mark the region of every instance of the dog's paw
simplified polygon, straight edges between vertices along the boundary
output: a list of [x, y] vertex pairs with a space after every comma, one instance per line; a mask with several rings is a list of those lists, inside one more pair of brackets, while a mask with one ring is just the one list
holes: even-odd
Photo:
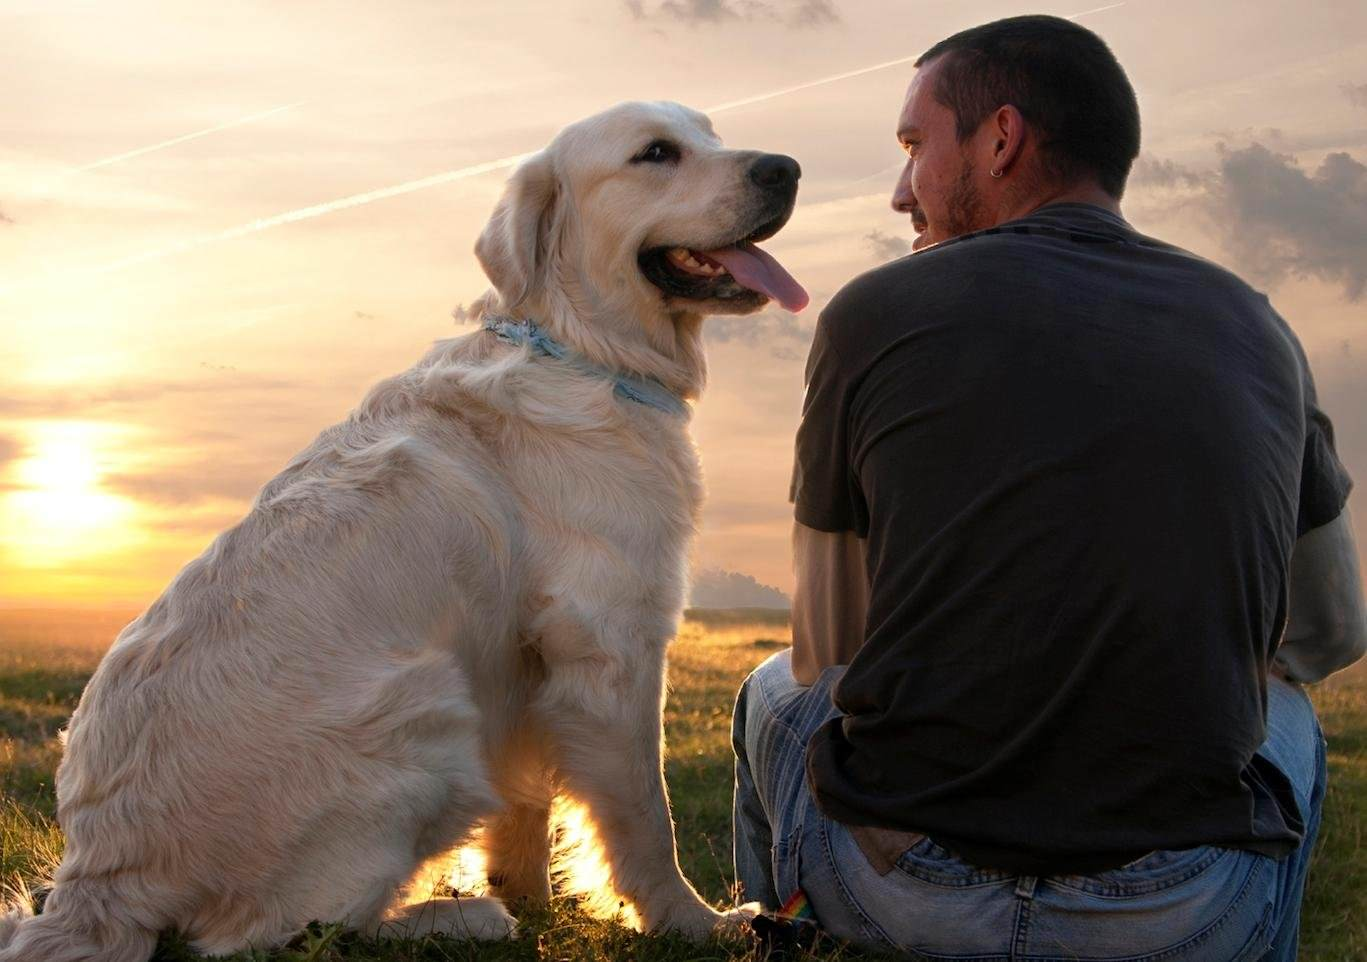
[[700, 903], [684, 911], [675, 912], [656, 927], [656, 931], [678, 933], [698, 942], [711, 936], [732, 937], [745, 934], [749, 929], [749, 921], [761, 908], [756, 902], [724, 912], [718, 912]]
[[719, 918], [714, 927], [714, 933], [723, 937], [746, 934], [750, 933], [750, 921], [761, 912], [762, 908], [758, 902], [751, 902], [719, 914]]
[[700, 941], [708, 937], [723, 924], [725, 916], [701, 903], [676, 910], [650, 928], [657, 933], [676, 933], [695, 941]]

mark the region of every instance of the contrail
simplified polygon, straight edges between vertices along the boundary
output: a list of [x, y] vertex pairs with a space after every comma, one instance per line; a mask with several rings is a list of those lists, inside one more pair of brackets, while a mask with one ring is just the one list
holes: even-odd
[[848, 79], [914, 61], [919, 58], [917, 54], [826, 77], [816, 80], [724, 103], [703, 109], [703, 113], [716, 113], [769, 100], [796, 92]]
[[221, 123], [204, 129], [107, 157], [79, 166], [70, 168], [31, 188], [30, 193], [41, 194], [67, 177], [104, 167], [210, 135], [231, 128], [252, 123], [301, 106], [309, 101], [305, 100], [279, 106]]
[[[838, 74], [737, 100], [727, 102], [704, 109], [704, 113], [714, 113], [762, 102], [789, 94], [848, 79], [915, 61], [920, 54], [896, 59]], [[1068, 15], [1063, 19], [1075, 20], [1085, 16], [1125, 6], [1128, 0], [1120, 0], [1120, 2]]]
[[[535, 151], [456, 169], [264, 218], [93, 267], [55, 274], [79, 273], [98, 275], [112, 272], [280, 226], [514, 166], [532, 155]], [[773, 99], [797, 92], [859, 76], [914, 61], [919, 55], [892, 60], [706, 108], [705, 113], [716, 113]], [[86, 169], [150, 151], [297, 106], [291, 104], [156, 145], [100, 161], [81, 169]], [[1126, 5], [1127, 0], [1069, 15], [1065, 19], [1075, 19]], [[0, 296], [34, 282], [53, 279], [54, 275], [49, 274], [20, 284], [0, 288]]]
[[108, 157], [74, 168], [71, 173], [83, 172], [106, 166], [212, 134], [227, 129], [251, 123], [282, 112], [297, 108], [309, 101], [299, 101], [252, 114], [154, 144]]
[[532, 156], [531, 152], [441, 173], [424, 178], [370, 191], [256, 220], [218, 232], [189, 239], [167, 247], [124, 258], [90, 269], [90, 274], [103, 274], [187, 251], [210, 244], [233, 239], [283, 225], [292, 223], [497, 170], [514, 166], [525, 158]]
[[1127, 0], [1121, 0], [1121, 2], [1114, 3], [1109, 5], [1095, 8], [1080, 12], [1075, 14], [1068, 15], [1063, 19], [1068, 19], [1073, 20], [1096, 13], [1102, 12], [1117, 8], [1126, 5]]
[[514, 166], [535, 152], [528, 152], [370, 191], [251, 221], [231, 228], [185, 240], [171, 245], [90, 267], [50, 273], [15, 284], [0, 287], [0, 296], [24, 287], [74, 274], [96, 276], [186, 252], [211, 244], [229, 240], [303, 220]]

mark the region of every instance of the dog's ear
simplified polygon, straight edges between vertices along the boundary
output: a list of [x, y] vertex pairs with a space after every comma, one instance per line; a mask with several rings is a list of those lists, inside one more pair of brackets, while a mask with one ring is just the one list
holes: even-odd
[[523, 162], [512, 175], [505, 191], [475, 246], [475, 254], [499, 294], [505, 309], [512, 310], [541, 285], [549, 257], [559, 191], [553, 166], [549, 156], [543, 151]]

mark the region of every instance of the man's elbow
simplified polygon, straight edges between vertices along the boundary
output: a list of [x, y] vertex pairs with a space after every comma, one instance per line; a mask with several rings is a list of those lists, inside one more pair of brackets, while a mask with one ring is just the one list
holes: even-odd
[[1276, 658], [1287, 670], [1288, 675], [1297, 682], [1308, 683], [1321, 681], [1333, 673], [1348, 667], [1367, 656], [1367, 618], [1337, 620], [1316, 626], [1316, 630], [1304, 636], [1286, 639]]
[[1353, 664], [1367, 656], [1367, 618], [1358, 618], [1355, 622], [1342, 624], [1339, 629], [1341, 633], [1340, 642], [1347, 656], [1343, 664], [1333, 670], [1338, 670]]

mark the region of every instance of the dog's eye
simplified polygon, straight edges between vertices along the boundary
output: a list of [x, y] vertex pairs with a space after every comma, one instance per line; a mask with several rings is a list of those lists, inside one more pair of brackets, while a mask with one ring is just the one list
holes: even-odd
[[679, 161], [681, 157], [681, 151], [677, 146], [667, 141], [658, 140], [653, 142], [634, 158], [632, 163], [674, 163]]

